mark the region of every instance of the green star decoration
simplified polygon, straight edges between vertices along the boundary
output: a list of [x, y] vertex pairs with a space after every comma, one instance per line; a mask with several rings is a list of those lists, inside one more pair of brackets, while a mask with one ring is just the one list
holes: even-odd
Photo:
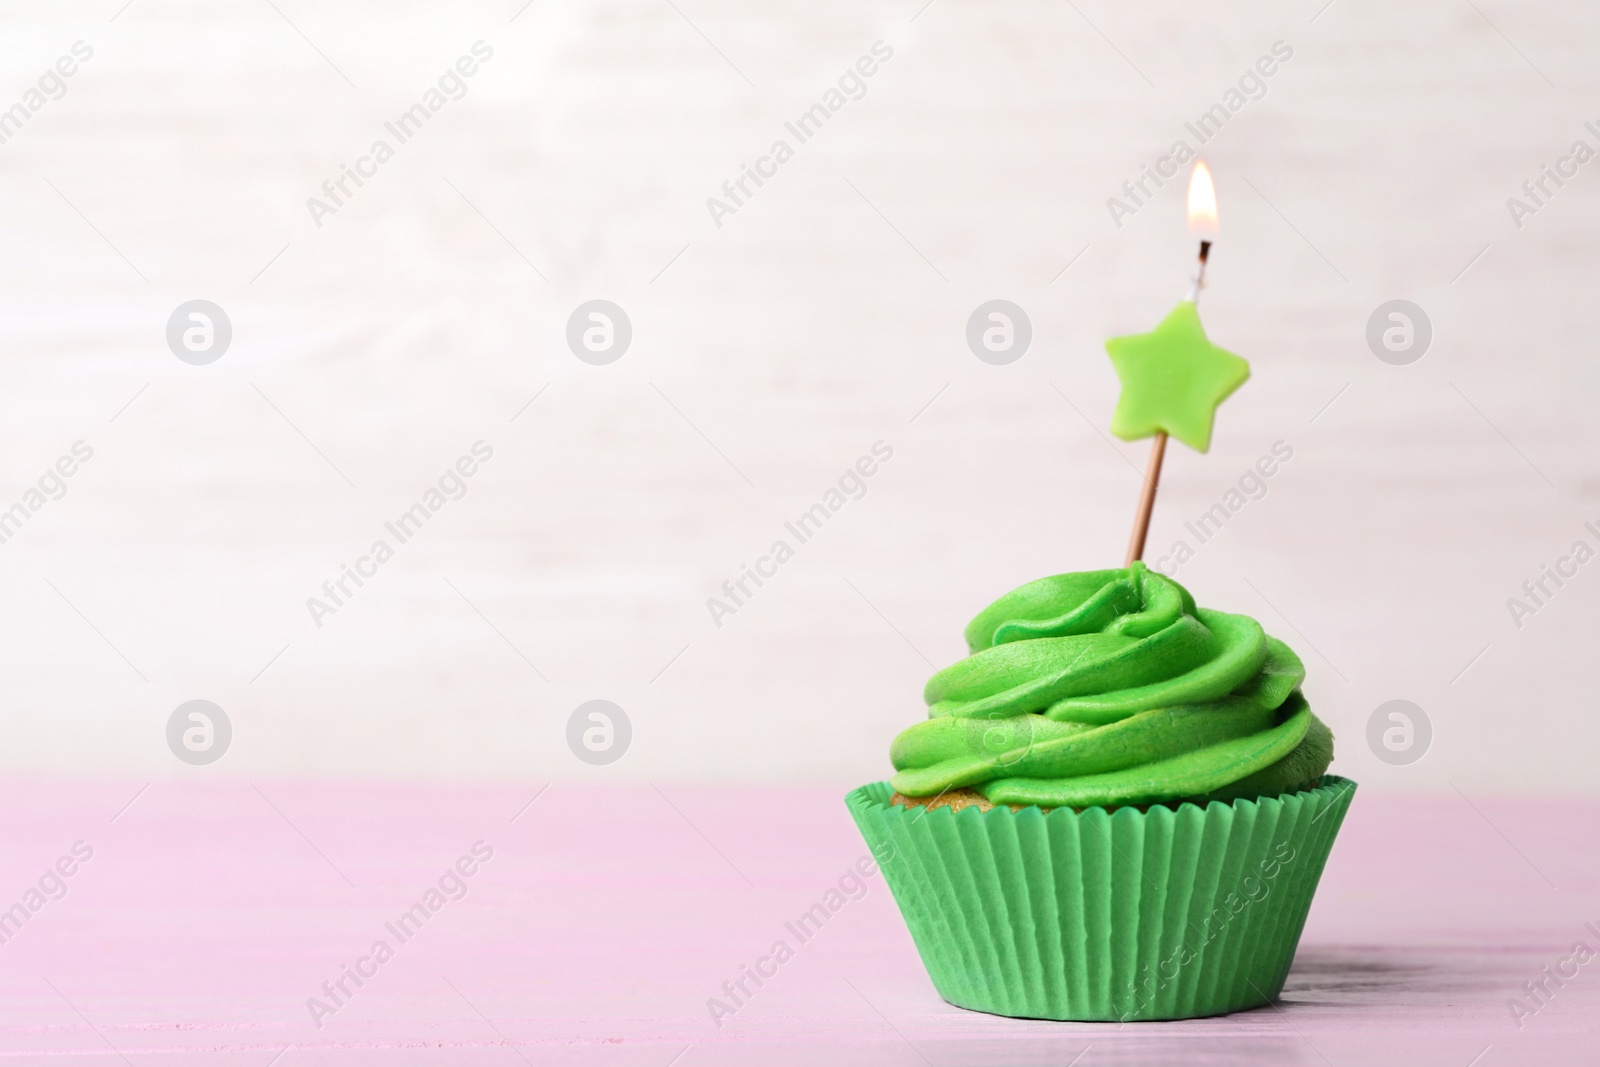
[[1163, 431], [1202, 453], [1208, 450], [1216, 408], [1250, 377], [1248, 361], [1211, 343], [1206, 337], [1193, 301], [1180, 302], [1152, 332], [1108, 339], [1106, 348], [1123, 388], [1110, 426], [1113, 433], [1125, 440], [1136, 440]]

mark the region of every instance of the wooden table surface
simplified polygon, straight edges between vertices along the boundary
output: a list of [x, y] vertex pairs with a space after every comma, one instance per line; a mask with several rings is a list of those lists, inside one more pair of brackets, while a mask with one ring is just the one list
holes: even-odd
[[[1584, 942], [1600, 950], [1600, 863], [1595, 852], [1596, 803], [1359, 794], [1333, 853], [1284, 994], [1276, 1006], [1221, 1018], [1125, 1026], [1008, 1020], [956, 1009], [936, 997], [880, 876], [802, 945], [784, 924], [820, 900], [865, 851], [842, 803], [843, 788], [711, 789], [682, 786], [503, 788], [258, 783], [76, 783], [51, 780], [5, 784], [7, 845], [0, 859], [0, 908], [13, 908], [0, 953], [0, 1057], [8, 1062], [165, 1064], [594, 1063], [657, 1067], [744, 1063], [1002, 1064], [1241, 1063], [1473, 1067], [1594, 1062], [1600, 1051], [1600, 962], [1577, 968], [1537, 1011], [1516, 1020], [1507, 1002]], [[795, 954], [719, 1028], [706, 1002], [782, 938]], [[370, 975], [338, 993], [344, 964]], [[427, 918], [395, 925], [418, 902]]]

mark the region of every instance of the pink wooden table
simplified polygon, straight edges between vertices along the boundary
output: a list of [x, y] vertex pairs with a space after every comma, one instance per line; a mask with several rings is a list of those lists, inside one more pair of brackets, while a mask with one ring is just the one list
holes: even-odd
[[[1119, 1026], [1016, 1021], [963, 1012], [936, 998], [880, 876], [803, 945], [784, 926], [823, 897], [865, 851], [835, 789], [551, 788], [529, 806], [536, 790], [319, 785], [279, 782], [215, 785], [13, 782], [4, 787], [6, 841], [0, 865], [0, 920], [0, 1059], [45, 1064], [612, 1064], [657, 1067], [744, 1063], [905, 1064], [1286, 1064], [1472, 1067], [1600, 1062], [1600, 963], [1562, 965], [1579, 939], [1600, 950], [1600, 869], [1597, 804], [1359, 795], [1331, 860], [1284, 996], [1278, 1006], [1211, 1020]], [[719, 1029], [706, 1003], [781, 938], [796, 951]], [[1515, 1021], [1507, 1001], [1540, 979], [1551, 992], [1537, 1012]], [[1577, 972], [1557, 986], [1543, 967]], [[391, 949], [380, 963], [371, 952], [380, 939]], [[309, 997], [327, 1006], [313, 1021]], [[367, 973], [358, 986], [343, 965]]]

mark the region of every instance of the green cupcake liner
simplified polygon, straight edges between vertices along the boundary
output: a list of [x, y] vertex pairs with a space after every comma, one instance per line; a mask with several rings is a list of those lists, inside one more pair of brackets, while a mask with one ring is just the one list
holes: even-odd
[[888, 782], [873, 783], [852, 791], [845, 800], [892, 890], [934, 986], [944, 999], [960, 1007], [1006, 1016], [1079, 1021], [1122, 1021], [1191, 1018], [1266, 1005], [1283, 987], [1324, 864], [1357, 785], [1348, 779], [1327, 774], [1311, 789], [1274, 797], [1137, 809], [962, 809], [891, 806]]

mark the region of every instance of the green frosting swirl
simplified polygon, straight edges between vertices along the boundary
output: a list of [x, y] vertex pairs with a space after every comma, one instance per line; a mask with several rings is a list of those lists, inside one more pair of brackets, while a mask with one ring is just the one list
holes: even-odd
[[1299, 689], [1306, 670], [1295, 653], [1249, 617], [1198, 608], [1186, 588], [1136, 562], [1130, 568], [1059, 575], [1037, 580], [1012, 591], [983, 610], [965, 629], [971, 656], [933, 675], [925, 689], [930, 718], [902, 732], [892, 744], [893, 788], [908, 797], [926, 797], [961, 788], [973, 788], [994, 804], [1084, 807], [1276, 795], [1320, 778], [1332, 759], [1332, 734], [1311, 712]]

